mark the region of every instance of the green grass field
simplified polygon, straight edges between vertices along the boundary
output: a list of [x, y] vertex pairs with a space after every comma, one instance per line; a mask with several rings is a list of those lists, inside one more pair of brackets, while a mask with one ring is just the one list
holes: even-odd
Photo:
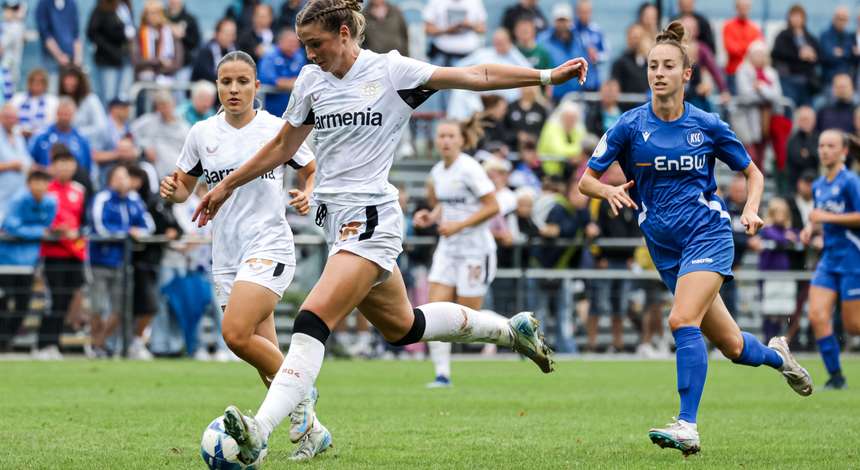
[[[650, 443], [646, 433], [651, 426], [664, 424], [678, 411], [673, 362], [561, 362], [556, 373], [544, 377], [531, 363], [507, 361], [454, 362], [455, 388], [447, 390], [424, 390], [432, 370], [428, 362], [326, 362], [318, 382], [321, 396], [317, 411], [334, 436], [335, 448], [302, 468], [349, 469], [485, 468], [490, 469], [637, 468], [860, 468], [860, 360], [850, 359], [843, 363], [852, 388], [841, 392], [819, 392], [808, 398], [797, 397], [773, 370], [735, 366], [725, 361], [712, 362], [699, 418], [703, 452], [686, 460], [676, 451], [660, 449]], [[0, 362], [0, 469], [106, 469], [205, 468], [199, 453], [199, 439], [206, 425], [232, 402], [244, 409], [256, 408], [265, 393], [251, 367], [240, 363], [223, 364], [182, 361], [133, 362], [73, 360], [59, 363]], [[290, 468], [287, 458], [293, 447], [284, 429], [273, 436], [266, 468]], [[819, 360], [806, 360], [819, 386], [826, 378]]]

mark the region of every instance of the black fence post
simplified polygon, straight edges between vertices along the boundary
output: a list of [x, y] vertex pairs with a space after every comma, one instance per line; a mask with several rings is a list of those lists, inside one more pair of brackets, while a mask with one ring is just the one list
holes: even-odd
[[132, 316], [133, 306], [134, 270], [132, 261], [133, 241], [131, 236], [126, 236], [123, 241], [123, 293], [122, 297], [123, 303], [120, 326], [121, 330], [122, 343], [121, 354], [123, 358], [128, 358], [129, 347], [132, 337], [133, 320]]

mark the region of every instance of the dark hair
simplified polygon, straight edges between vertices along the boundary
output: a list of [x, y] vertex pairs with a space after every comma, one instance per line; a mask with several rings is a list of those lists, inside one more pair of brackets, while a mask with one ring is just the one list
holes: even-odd
[[662, 44], [670, 45], [676, 47], [682, 54], [684, 68], [688, 68], [691, 67], [692, 63], [686, 48], [682, 42], [685, 35], [685, 30], [681, 22], [676, 20], [670, 23], [664, 30], [657, 34], [655, 47]]
[[346, 25], [350, 31], [351, 37], [360, 43], [364, 40], [366, 21], [362, 13], [361, 0], [310, 0], [298, 14], [296, 20], [296, 26], [304, 26], [318, 21], [324, 30], [333, 33], [337, 33], [342, 25]]
[[49, 173], [42, 169], [36, 168], [29, 172], [26, 180], [28, 183], [34, 180], [51, 181], [53, 177]]
[[[648, 7], [653, 7], [658, 8], [658, 16], [659, 14], [659, 9], [656, 4], [649, 2], [642, 2], [644, 3], [640, 4], [637, 10], [636, 20], [638, 24], [639, 19], [640, 20], [643, 13]], [[658, 17], [658, 21], [659, 23], [659, 19]]]
[[842, 132], [842, 136], [843, 148], [847, 148], [848, 152], [847, 153], [845, 162], [846, 166], [851, 167], [853, 161], [857, 160], [860, 156], [860, 140], [855, 136], [851, 134], [846, 132]]
[[802, 14], [804, 18], [804, 23], [807, 19], [807, 15], [806, 11], [802, 5], [798, 4], [793, 4], [789, 9], [787, 15], [787, 20], [791, 16], [796, 13], [798, 13]]
[[240, 50], [236, 50], [228, 53], [221, 58], [216, 66], [216, 77], [222, 65], [228, 62], [239, 61], [244, 62], [250, 66], [253, 70], [255, 79], [257, 75], [257, 67], [256, 63], [252, 57], [247, 53]]
[[[68, 96], [79, 106], [84, 99], [90, 94], [90, 86], [88, 77], [81, 68], [73, 64], [64, 66], [60, 69], [58, 86], [59, 96]], [[76, 89], [70, 92], [64, 89], [63, 84], [64, 81], [67, 76], [76, 76], [78, 83]]]
[[500, 103], [500, 102], [505, 101], [503, 97], [497, 94], [482, 94], [480, 97], [484, 110], [494, 107]]
[[214, 30], [215, 34], [217, 34], [225, 24], [229, 22], [234, 24], [235, 25], [237, 24], [235, 20], [229, 17], [223, 17], [217, 22]]
[[107, 173], [106, 178], [106, 182], [108, 187], [110, 187], [110, 184], [115, 173], [120, 169], [125, 169], [128, 173], [129, 169], [129, 165], [125, 163], [118, 163], [110, 168]]
[[50, 148], [49, 152], [50, 158], [52, 162], [70, 159], [75, 160], [74, 156], [68, 147], [68, 146], [60, 142], [55, 142]]

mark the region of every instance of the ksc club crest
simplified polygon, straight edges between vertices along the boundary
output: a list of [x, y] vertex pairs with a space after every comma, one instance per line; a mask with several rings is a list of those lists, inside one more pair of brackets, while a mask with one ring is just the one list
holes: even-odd
[[699, 130], [694, 130], [692, 131], [688, 131], [686, 135], [686, 140], [689, 146], [696, 147], [701, 146], [704, 142], [704, 137], [703, 133]]

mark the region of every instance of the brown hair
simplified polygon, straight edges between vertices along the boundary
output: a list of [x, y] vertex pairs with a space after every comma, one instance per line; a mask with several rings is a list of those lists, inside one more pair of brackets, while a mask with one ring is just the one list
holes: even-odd
[[657, 34], [655, 47], [662, 44], [670, 45], [675, 47], [681, 52], [684, 68], [688, 68], [691, 67], [692, 63], [686, 48], [683, 44], [686, 31], [681, 22], [676, 20], [670, 23], [664, 30]]
[[297, 16], [296, 21], [296, 26], [304, 26], [318, 21], [324, 30], [333, 33], [337, 33], [342, 25], [346, 25], [350, 31], [351, 37], [360, 43], [364, 40], [366, 21], [362, 13], [361, 0], [310, 0]]
[[807, 18], [807, 14], [803, 6], [799, 4], [794, 4], [789, 9], [787, 14], [787, 18], [788, 18], [794, 14], [799, 13], [803, 15], [804, 19], [804, 23], [805, 23]]
[[[67, 96], [73, 99], [77, 105], [80, 105], [83, 100], [90, 94], [90, 86], [88, 77], [81, 68], [73, 64], [62, 66], [59, 76], [59, 84], [58, 88], [59, 92], [59, 96]], [[63, 85], [64, 79], [68, 76], [75, 76], [78, 82], [76, 88], [73, 90], [65, 90]]]
[[472, 150], [476, 148], [481, 139], [484, 135], [484, 127], [482, 123], [483, 113], [478, 111], [465, 121], [461, 121], [450, 119], [446, 119], [439, 122], [439, 125], [447, 124], [457, 126], [460, 132], [463, 142], [462, 150]]

